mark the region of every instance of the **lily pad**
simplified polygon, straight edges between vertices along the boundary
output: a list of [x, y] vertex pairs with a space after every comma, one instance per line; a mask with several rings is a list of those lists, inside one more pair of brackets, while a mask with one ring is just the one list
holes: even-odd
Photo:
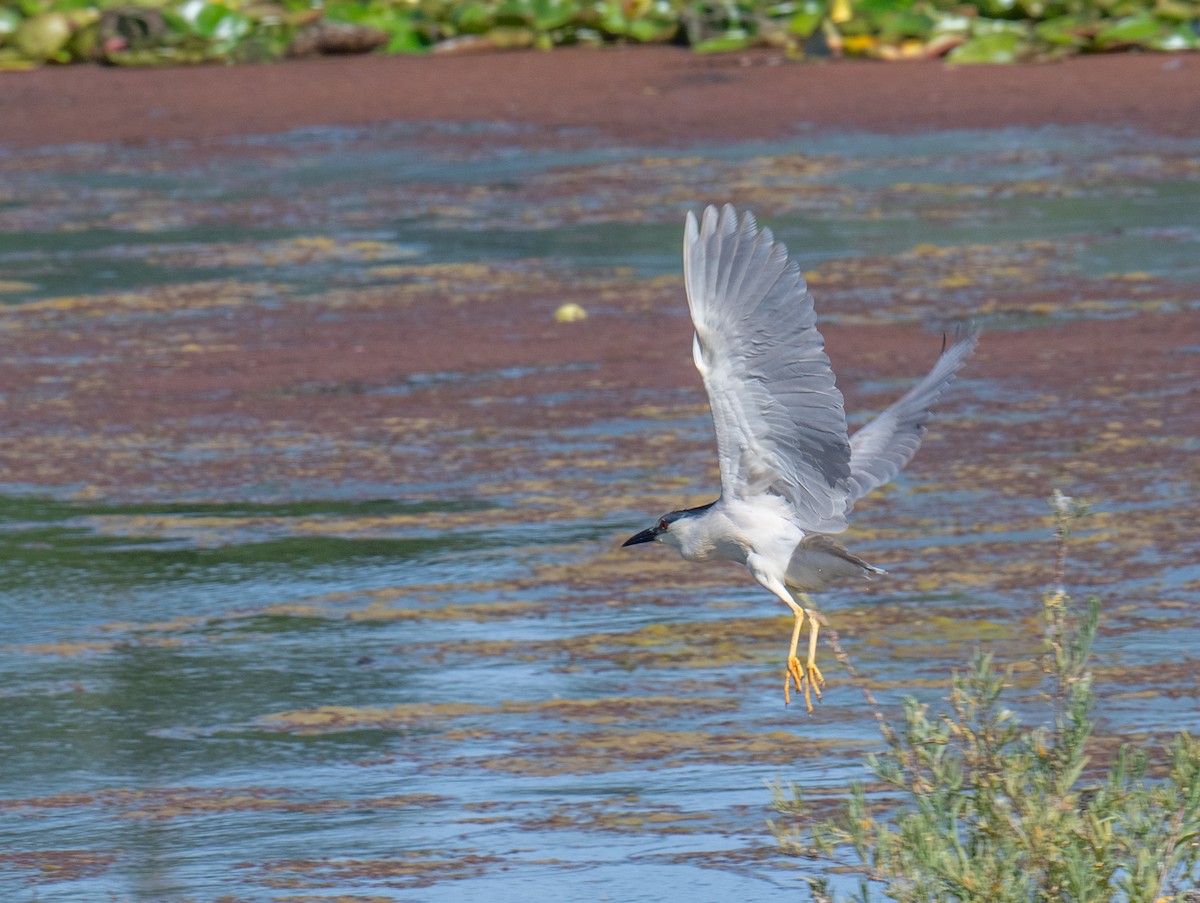
[[233, 49], [254, 30], [254, 20], [238, 11], [224, 5], [203, 0], [190, 0], [178, 8], [178, 15], [194, 35], [206, 40], [212, 53], [217, 56], [224, 55]]
[[7, 38], [14, 33], [21, 22], [21, 17], [15, 10], [4, 7], [0, 7], [0, 46], [3, 46]]
[[470, 0], [456, 7], [453, 16], [454, 24], [459, 34], [484, 34], [495, 24], [495, 15], [492, 5], [476, 0]]
[[932, 32], [936, 23], [932, 17], [921, 13], [910, 11], [894, 12], [879, 19], [878, 26], [880, 37], [886, 41], [908, 38], [925, 38]]
[[1158, 0], [1154, 5], [1154, 13], [1161, 19], [1185, 23], [1195, 23], [1200, 21], [1200, 3], [1195, 0]]
[[1142, 44], [1161, 35], [1165, 30], [1161, 21], [1149, 11], [1127, 16], [1098, 31], [1095, 38], [1097, 46], [1104, 48], [1110, 48], [1117, 45]]
[[400, 7], [381, 2], [364, 5], [356, 2], [330, 3], [326, 8], [326, 19], [374, 30], [386, 35], [386, 41], [376, 41], [368, 47], [361, 43], [355, 52], [364, 52], [382, 45], [385, 52], [392, 53], [420, 52], [427, 48], [429, 41], [418, 25], [416, 19], [417, 13], [408, 6]]
[[1095, 29], [1095, 23], [1090, 19], [1080, 15], [1062, 15], [1037, 23], [1034, 27], [1034, 31], [1038, 38], [1051, 44], [1078, 47], [1089, 41]]
[[496, 17], [502, 24], [519, 25], [528, 25], [539, 31], [545, 32], [564, 27], [573, 21], [579, 15], [580, 7], [572, 0], [503, 0], [496, 12]]
[[1025, 47], [1020, 35], [1007, 31], [1000, 31], [974, 37], [950, 51], [947, 58], [951, 62], [968, 64], [1009, 63], [1016, 61]]
[[817, 30], [827, 14], [826, 5], [816, 0], [807, 0], [798, 4], [792, 13], [788, 26], [789, 33], [801, 37], [809, 37]]
[[1190, 50], [1200, 50], [1200, 36], [1192, 26], [1186, 25], [1180, 25], [1167, 32], [1154, 37], [1145, 42], [1145, 46], [1154, 50], [1172, 52]]
[[60, 12], [50, 12], [27, 19], [16, 28], [12, 35], [12, 42], [20, 53], [30, 60], [45, 61], [54, 58], [66, 45], [72, 34], [72, 26], [67, 16]]
[[694, 51], [702, 53], [726, 52], [746, 48], [750, 43], [750, 37], [743, 31], [703, 41], [693, 46]]
[[664, 22], [660, 20], [649, 18], [634, 19], [630, 24], [628, 31], [628, 35], [635, 40], [642, 43], [658, 43], [671, 40], [678, 31], [678, 24], [674, 22]]

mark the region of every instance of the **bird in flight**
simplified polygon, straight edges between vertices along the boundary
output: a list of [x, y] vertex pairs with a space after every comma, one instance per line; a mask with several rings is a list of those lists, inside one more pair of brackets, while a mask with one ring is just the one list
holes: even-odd
[[[684, 240], [685, 287], [694, 329], [693, 358], [708, 394], [715, 430], [721, 482], [721, 497], [705, 506], [669, 512], [622, 545], [664, 542], [690, 561], [732, 560], [744, 565], [757, 582], [791, 608], [794, 622], [785, 674], [785, 704], [793, 682], [812, 712], [812, 692], [820, 699], [824, 680], [815, 662], [819, 624], [809, 592], [821, 590], [840, 579], [886, 573], [843, 548], [830, 537], [847, 529], [847, 516], [857, 499], [894, 478], [919, 448], [931, 408], [972, 353], [980, 335], [973, 325], [961, 329], [926, 376], [864, 427], [849, 437], [843, 403], [816, 321], [813, 300], [799, 267], [768, 228], [759, 228], [751, 213], [707, 206], [700, 222], [688, 212]], [[809, 621], [808, 657], [802, 670], [796, 652], [806, 615]]]

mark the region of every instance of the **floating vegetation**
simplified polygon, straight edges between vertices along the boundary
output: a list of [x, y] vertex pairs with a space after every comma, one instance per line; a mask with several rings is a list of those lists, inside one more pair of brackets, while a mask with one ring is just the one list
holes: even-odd
[[326, 54], [448, 52], [614, 43], [683, 43], [700, 52], [721, 52], [762, 45], [782, 48], [794, 56], [831, 55], [896, 60], [944, 57], [958, 63], [1001, 63], [1135, 49], [1163, 51], [1196, 50], [1200, 45], [1200, 4], [1194, 0], [1162, 0], [1150, 6], [1134, 0], [1051, 0], [978, 0], [960, 4], [945, 0], [474, 0], [171, 0], [138, 6], [122, 0], [19, 0], [0, 9], [0, 68], [25, 68], [48, 62], [94, 62], [126, 66], [174, 65], [215, 61], [244, 62]]

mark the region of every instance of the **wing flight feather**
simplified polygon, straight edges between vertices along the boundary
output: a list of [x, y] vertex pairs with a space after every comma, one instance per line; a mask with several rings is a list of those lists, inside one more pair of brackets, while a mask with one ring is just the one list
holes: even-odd
[[874, 489], [887, 483], [910, 461], [920, 445], [926, 429], [925, 424], [933, 406], [975, 349], [980, 333], [976, 326], [970, 325], [959, 331], [952, 345], [941, 354], [931, 371], [900, 398], [850, 438], [850, 505]]
[[845, 529], [851, 490], [851, 457], [842, 398], [816, 325], [813, 300], [798, 266], [768, 228], [759, 229], [752, 215], [726, 205], [721, 211], [708, 206], [700, 223], [688, 213], [684, 246], [685, 280], [695, 335], [693, 354], [708, 393], [715, 427], [723, 493], [738, 498], [772, 491], [790, 502], [799, 525], [808, 531], [839, 532]]

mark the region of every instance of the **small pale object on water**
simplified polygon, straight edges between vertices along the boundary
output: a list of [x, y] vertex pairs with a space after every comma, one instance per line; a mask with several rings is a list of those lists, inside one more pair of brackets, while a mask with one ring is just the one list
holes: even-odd
[[555, 311], [554, 318], [556, 322], [563, 323], [575, 322], [587, 319], [587, 311], [580, 305], [574, 302], [570, 302], [562, 305]]

